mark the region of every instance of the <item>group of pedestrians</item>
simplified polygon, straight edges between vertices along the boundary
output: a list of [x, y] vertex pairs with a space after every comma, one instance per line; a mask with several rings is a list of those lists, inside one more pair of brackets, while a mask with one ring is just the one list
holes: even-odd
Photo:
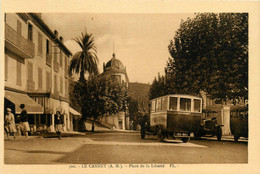
[[[11, 109], [9, 108], [7, 108], [7, 114], [5, 116], [5, 120], [4, 125], [5, 131], [7, 135], [7, 139], [9, 140], [9, 136], [13, 135], [14, 140], [15, 138], [15, 133], [17, 132], [15, 123], [15, 119]], [[21, 131], [25, 134], [26, 138], [27, 141], [28, 139], [28, 132], [30, 131], [30, 127], [29, 127], [27, 111], [26, 112], [25, 105], [23, 104], [21, 104], [20, 107], [22, 109], [21, 113], [20, 118]]]
[[[7, 135], [7, 140], [9, 140], [9, 136], [13, 136], [13, 137], [15, 141], [15, 133], [17, 132], [15, 122], [15, 118], [10, 108], [7, 108], [5, 117], [4, 126], [5, 131]], [[29, 127], [27, 111], [26, 112], [25, 105], [21, 103], [20, 108], [22, 109], [20, 117], [19, 116], [20, 122], [21, 130], [26, 137], [26, 140], [28, 140], [28, 132], [30, 131], [30, 127]], [[56, 112], [55, 123], [55, 129], [58, 139], [61, 140], [61, 133], [63, 130], [63, 120], [59, 111]]]

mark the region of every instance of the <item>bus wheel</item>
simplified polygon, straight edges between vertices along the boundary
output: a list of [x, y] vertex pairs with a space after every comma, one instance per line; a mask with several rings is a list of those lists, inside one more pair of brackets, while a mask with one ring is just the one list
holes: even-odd
[[238, 140], [240, 137], [238, 135], [234, 135], [234, 138], [235, 142], [238, 142]]
[[189, 138], [187, 136], [186, 138], [182, 138], [183, 143], [187, 143], [189, 140]]
[[165, 135], [163, 133], [161, 126], [158, 126], [157, 131], [158, 140], [161, 141], [163, 141], [165, 137]]
[[220, 126], [218, 126], [217, 129], [217, 140], [220, 141], [221, 141], [222, 134], [222, 130]]
[[143, 129], [140, 130], [141, 139], [145, 139], [145, 130]]

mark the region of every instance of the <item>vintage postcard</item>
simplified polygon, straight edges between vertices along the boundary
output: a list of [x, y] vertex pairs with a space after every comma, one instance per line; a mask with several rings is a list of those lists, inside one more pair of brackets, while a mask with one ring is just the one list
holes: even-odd
[[243, 2], [237, 1], [139, 1], [85, 1], [81, 0], [71, 1], [29, 1], [3, 0], [1, 8], [1, 104], [1, 166], [0, 171], [4, 173], [79, 173], [119, 173], [123, 172], [136, 173], [150, 172], [155, 173], [259, 173], [259, 155], [258, 124], [259, 73], [260, 3], [252, 1]]

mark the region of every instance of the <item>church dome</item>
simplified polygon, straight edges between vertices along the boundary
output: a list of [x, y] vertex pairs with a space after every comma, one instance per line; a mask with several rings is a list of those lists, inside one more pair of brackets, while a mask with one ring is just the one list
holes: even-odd
[[115, 57], [115, 55], [113, 52], [113, 58], [104, 65], [104, 72], [108, 71], [119, 72], [124, 72], [125, 74], [125, 69], [121, 61]]

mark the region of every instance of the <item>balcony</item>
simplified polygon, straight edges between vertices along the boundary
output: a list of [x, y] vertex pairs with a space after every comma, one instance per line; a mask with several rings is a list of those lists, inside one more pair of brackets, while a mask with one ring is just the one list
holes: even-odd
[[18, 33], [11, 27], [6, 23], [5, 24], [5, 47], [9, 50], [13, 52], [21, 57], [26, 58], [33, 58], [35, 53], [35, 47], [34, 43], [29, 41], [22, 36]]

